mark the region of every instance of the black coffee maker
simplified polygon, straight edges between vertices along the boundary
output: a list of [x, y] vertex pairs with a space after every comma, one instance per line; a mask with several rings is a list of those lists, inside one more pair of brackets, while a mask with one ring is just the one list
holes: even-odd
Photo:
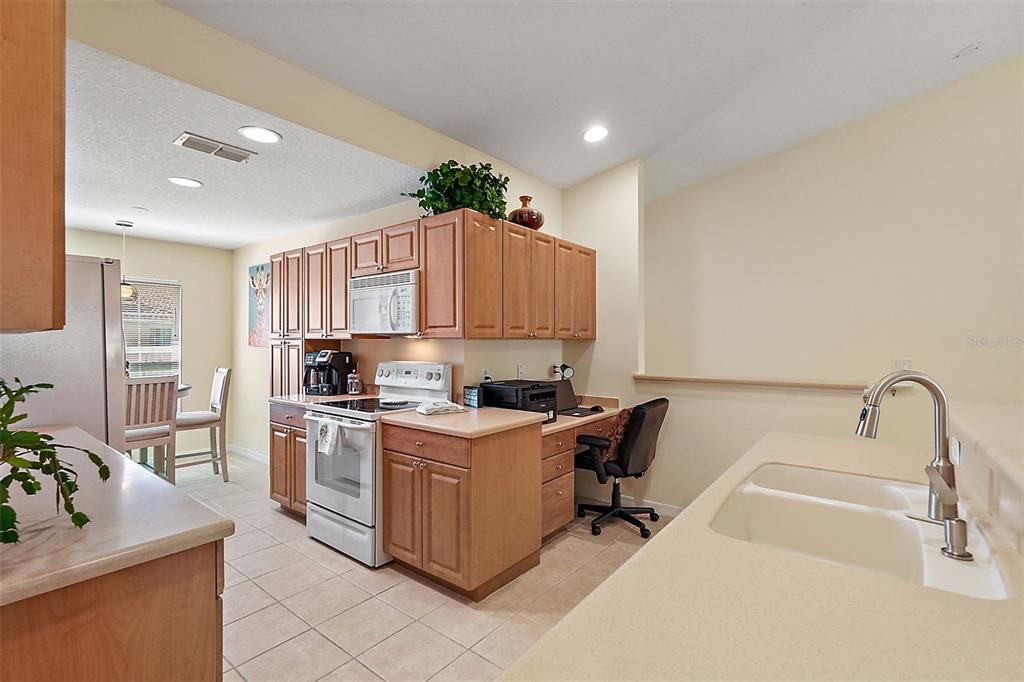
[[303, 390], [308, 395], [338, 395], [345, 392], [345, 384], [347, 375], [355, 370], [355, 363], [351, 352], [332, 350], [322, 350], [317, 352], [306, 353], [304, 359]]

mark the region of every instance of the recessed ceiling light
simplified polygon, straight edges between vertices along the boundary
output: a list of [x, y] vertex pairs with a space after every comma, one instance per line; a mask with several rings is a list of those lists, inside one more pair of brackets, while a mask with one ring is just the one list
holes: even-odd
[[272, 130], [258, 126], [242, 126], [238, 131], [240, 134], [249, 139], [257, 142], [270, 144], [279, 142], [282, 138], [280, 134]]
[[593, 126], [586, 130], [583, 136], [584, 140], [591, 143], [603, 140], [608, 134], [607, 128], [597, 125], [598, 126]]
[[194, 179], [183, 177], [172, 176], [167, 179], [172, 183], [181, 186], [191, 188], [203, 187], [203, 183]]
[[963, 58], [968, 56], [979, 50], [983, 47], [984, 43], [978, 42], [977, 43], [973, 43], [966, 46], [954, 54], [953, 59], [955, 60]]

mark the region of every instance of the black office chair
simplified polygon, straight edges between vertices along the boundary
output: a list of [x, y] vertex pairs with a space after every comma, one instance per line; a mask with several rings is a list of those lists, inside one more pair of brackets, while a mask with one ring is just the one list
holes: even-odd
[[577, 443], [581, 448], [577, 449], [575, 456], [575, 468], [591, 470], [595, 472], [600, 483], [605, 484], [610, 476], [613, 480], [611, 505], [578, 504], [577, 515], [582, 518], [589, 512], [595, 512], [601, 515], [591, 521], [591, 530], [594, 536], [601, 533], [601, 523], [612, 518], [620, 518], [639, 528], [641, 537], [648, 538], [652, 532], [632, 514], [648, 514], [651, 521], [657, 521], [659, 517], [653, 507], [626, 507], [622, 506], [620, 480], [624, 477], [641, 478], [654, 460], [658, 437], [669, 405], [668, 398], [658, 398], [634, 407], [629, 418], [616, 457], [602, 462], [602, 454], [612, 446], [612, 441], [607, 438], [588, 435], [578, 436]]

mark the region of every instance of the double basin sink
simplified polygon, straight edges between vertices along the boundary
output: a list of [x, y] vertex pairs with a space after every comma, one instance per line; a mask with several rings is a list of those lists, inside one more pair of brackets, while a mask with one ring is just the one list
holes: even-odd
[[1009, 596], [986, 539], [968, 517], [968, 546], [975, 559], [971, 562], [961, 562], [942, 556], [940, 548], [945, 544], [943, 526], [908, 518], [907, 514], [925, 514], [929, 494], [927, 486], [874, 477], [769, 462], [758, 468], [730, 494], [711, 523], [711, 528], [721, 534], [744, 541], [781, 548], [821, 560], [888, 575], [917, 584], [980, 599], [1001, 600]]

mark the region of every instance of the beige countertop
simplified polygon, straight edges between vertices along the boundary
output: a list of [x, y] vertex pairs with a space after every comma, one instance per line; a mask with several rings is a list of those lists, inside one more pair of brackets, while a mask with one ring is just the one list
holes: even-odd
[[1024, 610], [1020, 548], [999, 547], [997, 551], [1011, 597], [1001, 601], [977, 599], [916, 585], [881, 573], [851, 568], [774, 547], [749, 543], [715, 533], [709, 525], [722, 503], [749, 474], [764, 462], [782, 462], [925, 483], [923, 468], [931, 454], [868, 439], [770, 433], [744, 455], [683, 512], [578, 605], [504, 674], [507, 680], [703, 680], [748, 679], [770, 680], [985, 679], [1018, 680], [1024, 678]]
[[60, 450], [60, 457], [74, 465], [78, 475], [79, 490], [74, 497], [76, 509], [87, 514], [92, 521], [81, 529], [76, 529], [66, 514], [56, 516], [53, 485], [44, 483], [43, 491], [28, 497], [17, 487], [12, 488], [12, 501], [19, 518], [20, 544], [0, 546], [0, 605], [4, 605], [215, 541], [234, 533], [234, 524], [156, 475], [77, 428], [65, 426], [45, 426], [37, 430], [54, 435], [55, 442], [87, 448], [100, 455], [111, 471], [109, 480], [101, 483], [94, 466], [82, 453], [72, 450]]
[[542, 437], [555, 433], [585, 425], [618, 414], [620, 408], [605, 408], [604, 412], [597, 412], [581, 417], [576, 417], [561, 415], [558, 416], [555, 422], [542, 425]]
[[381, 422], [387, 424], [472, 439], [533, 424], [540, 424], [546, 417], [540, 413], [491, 407], [469, 408], [464, 412], [425, 416], [413, 410], [408, 410], [397, 412], [383, 416]]

